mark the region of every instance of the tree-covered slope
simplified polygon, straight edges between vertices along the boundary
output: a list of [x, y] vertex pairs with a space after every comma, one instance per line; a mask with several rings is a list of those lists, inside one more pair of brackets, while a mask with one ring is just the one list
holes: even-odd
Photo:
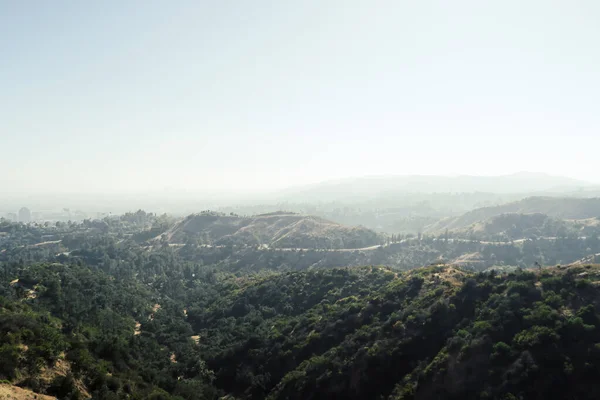
[[[45, 394], [71, 399], [90, 397], [101, 399], [193, 399], [214, 398], [216, 394], [210, 384], [210, 373], [205, 368], [192, 337], [193, 333], [177, 301], [159, 297], [160, 292], [136, 280], [122, 278], [118, 279], [94, 268], [73, 264], [67, 265], [54, 263], [28, 265], [2, 264], [0, 292], [0, 379]], [[163, 300], [162, 307], [155, 306]]]
[[[278, 268], [280, 251], [256, 262], [256, 268], [187, 260], [180, 251], [165, 244], [149, 249], [124, 239], [88, 238], [81, 242], [73, 238], [79, 250], [71, 250], [63, 263], [26, 261], [24, 253], [5, 252], [9, 260], [0, 264], [0, 380], [58, 398], [137, 399], [215, 399], [225, 397], [240, 399], [330, 399], [597, 398], [595, 383], [600, 377], [599, 336], [600, 267], [581, 265], [502, 274], [469, 272], [444, 264], [405, 271], [377, 266], [333, 268]], [[479, 244], [456, 242], [456, 246], [475, 246]], [[437, 247], [453, 244], [433, 241]], [[392, 245], [376, 252], [383, 255]]]
[[242, 282], [231, 286], [203, 315], [195, 315], [192, 324], [199, 332], [201, 351], [216, 377], [214, 384], [238, 398], [303, 399], [358, 399], [387, 398], [394, 399], [533, 398], [598, 398], [598, 390], [594, 383], [600, 376], [600, 347], [597, 343], [600, 324], [598, 312], [600, 272], [596, 266], [546, 270], [542, 272], [520, 272], [502, 276], [491, 274], [468, 274], [450, 267], [439, 266], [419, 269], [401, 275], [381, 268], [336, 269], [325, 271], [283, 274], [253, 282]]

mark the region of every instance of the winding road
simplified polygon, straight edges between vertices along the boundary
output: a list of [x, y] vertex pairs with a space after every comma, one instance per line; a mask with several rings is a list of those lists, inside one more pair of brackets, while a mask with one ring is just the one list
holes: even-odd
[[[371, 251], [397, 244], [401, 244], [409, 242], [418, 242], [419, 238], [410, 238], [390, 243], [382, 244], [359, 248], [327, 248], [289, 248], [271, 247], [265, 244], [260, 245], [260, 249], [278, 251], [292, 252], [305, 251], [341, 252]], [[449, 238], [448, 242], [452, 243], [456, 242], [480, 244], [485, 245], [502, 245], [519, 244], [533, 240], [528, 238], [517, 239], [510, 241], [486, 241], [455, 238]], [[202, 248], [223, 248], [228, 247], [223, 245], [201, 245]], [[538, 240], [553, 241], [559, 239], [556, 237], [542, 237], [537, 239]], [[168, 244], [172, 247], [182, 247], [186, 244], [178, 243]], [[586, 240], [585, 236], [576, 238], [579, 240]], [[433, 238], [433, 241], [438, 241], [438, 238]], [[245, 246], [249, 248], [254, 246]]]

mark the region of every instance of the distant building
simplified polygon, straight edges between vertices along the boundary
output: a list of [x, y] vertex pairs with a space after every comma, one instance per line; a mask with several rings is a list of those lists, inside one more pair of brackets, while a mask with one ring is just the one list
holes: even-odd
[[15, 213], [7, 213], [6, 217], [9, 221], [13, 222], [17, 222], [18, 218], [17, 214]]
[[27, 223], [31, 222], [31, 212], [28, 208], [24, 207], [19, 210], [19, 222]]

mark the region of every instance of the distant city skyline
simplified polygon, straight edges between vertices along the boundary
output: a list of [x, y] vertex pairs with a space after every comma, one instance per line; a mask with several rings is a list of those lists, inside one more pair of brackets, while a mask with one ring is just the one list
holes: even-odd
[[22, 207], [19, 211], [18, 214], [18, 218], [19, 222], [28, 223], [32, 221], [32, 214], [30, 210], [26, 207]]

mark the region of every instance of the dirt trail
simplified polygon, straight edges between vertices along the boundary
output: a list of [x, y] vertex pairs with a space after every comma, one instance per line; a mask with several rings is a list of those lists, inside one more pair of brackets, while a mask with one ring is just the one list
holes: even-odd
[[51, 244], [56, 244], [61, 243], [62, 240], [57, 240], [53, 241], [47, 241], [38, 243], [28, 246], [29, 247], [38, 247]]

